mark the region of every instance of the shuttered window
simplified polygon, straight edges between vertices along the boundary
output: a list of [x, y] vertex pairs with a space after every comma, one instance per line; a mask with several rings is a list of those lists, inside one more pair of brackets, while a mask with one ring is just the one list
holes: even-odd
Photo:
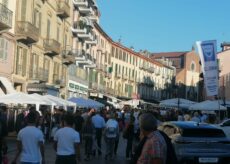
[[26, 11], [27, 3], [26, 5], [27, 0], [21, 0], [21, 20], [24, 21], [26, 20]]

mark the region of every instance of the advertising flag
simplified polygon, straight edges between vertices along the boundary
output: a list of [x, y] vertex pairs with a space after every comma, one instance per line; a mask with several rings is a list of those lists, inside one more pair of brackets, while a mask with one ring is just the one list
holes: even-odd
[[217, 58], [216, 53], [217, 55], [216, 41], [214, 40], [210, 40], [212, 41], [200, 41], [196, 42], [198, 50], [199, 55], [201, 60], [203, 74], [206, 92], [207, 96], [213, 96], [218, 95], [218, 69]]

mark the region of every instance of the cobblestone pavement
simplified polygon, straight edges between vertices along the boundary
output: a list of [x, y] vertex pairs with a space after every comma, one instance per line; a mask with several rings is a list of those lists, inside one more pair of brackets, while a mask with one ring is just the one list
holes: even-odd
[[[112, 160], [105, 161], [104, 156], [105, 148], [105, 144], [103, 140], [102, 144], [103, 148], [102, 149], [103, 153], [101, 156], [97, 156], [93, 158], [89, 161], [84, 161], [84, 157], [83, 153], [84, 153], [83, 147], [84, 147], [82, 144], [81, 149], [81, 155], [82, 159], [81, 164], [126, 164], [130, 163], [126, 160], [125, 156], [126, 140], [124, 140], [121, 136], [120, 139], [118, 149], [117, 156]], [[45, 150], [46, 164], [54, 164], [55, 158], [55, 152], [52, 146], [52, 143], [46, 143], [45, 146]], [[8, 141], [9, 152], [8, 155], [9, 161], [11, 162], [15, 155], [16, 151], [16, 139], [14, 138], [9, 138]]]

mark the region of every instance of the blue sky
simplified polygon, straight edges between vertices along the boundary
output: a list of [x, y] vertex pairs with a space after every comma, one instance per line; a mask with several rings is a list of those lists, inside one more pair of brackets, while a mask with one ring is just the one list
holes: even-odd
[[230, 0], [96, 0], [101, 13], [100, 24], [106, 33], [116, 42], [120, 37], [122, 44], [128, 47], [133, 46], [137, 51], [146, 49], [152, 52], [186, 51], [191, 49], [197, 40], [217, 40], [218, 45], [218, 50], [220, 50], [220, 44], [224, 41], [230, 42], [230, 12], [229, 8], [230, 4]]

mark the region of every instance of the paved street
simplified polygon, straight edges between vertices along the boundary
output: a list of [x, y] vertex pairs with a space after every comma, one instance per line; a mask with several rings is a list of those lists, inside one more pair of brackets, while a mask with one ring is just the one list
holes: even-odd
[[[121, 137], [120, 136], [120, 140], [118, 148], [118, 153], [114, 160], [108, 161], [110, 160], [106, 161], [104, 159], [104, 153], [103, 151], [103, 155], [99, 157], [97, 156], [91, 160], [86, 162], [85, 160], [84, 162], [84, 156], [83, 152], [84, 152], [83, 148], [83, 144], [82, 147], [81, 151], [82, 159], [82, 164], [96, 164], [94, 163], [101, 164], [115, 164], [119, 163], [120, 164], [125, 164], [129, 162], [127, 160], [126, 162], [125, 155], [126, 141]], [[52, 147], [52, 144], [50, 143], [46, 143], [48, 144], [45, 144], [46, 164], [54, 164], [55, 158], [55, 152]], [[16, 143], [15, 138], [11, 138], [7, 140], [9, 141], [8, 142], [9, 152], [8, 157], [10, 161], [11, 162], [16, 152]], [[105, 146], [104, 140], [102, 143], [103, 145], [103, 150], [105, 150], [104, 146]]]

